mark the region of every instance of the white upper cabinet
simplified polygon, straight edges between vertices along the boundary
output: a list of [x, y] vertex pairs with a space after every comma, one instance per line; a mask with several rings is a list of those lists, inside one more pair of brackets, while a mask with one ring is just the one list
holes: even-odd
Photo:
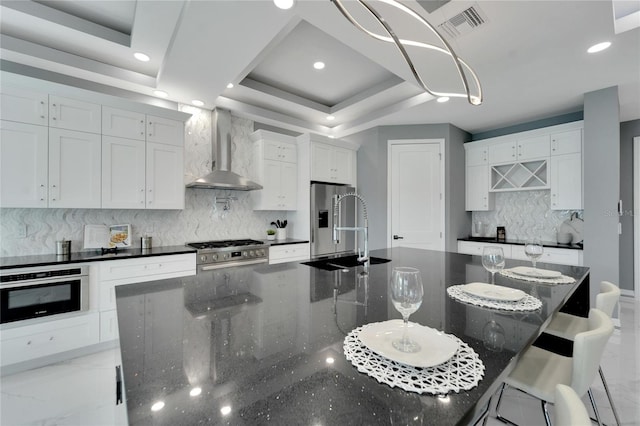
[[465, 178], [466, 182], [465, 189], [465, 209], [468, 211], [487, 211], [494, 209], [494, 195], [489, 192], [489, 179], [488, 150], [488, 146], [474, 146], [474, 144], [465, 144], [466, 173]]
[[555, 133], [551, 134], [551, 155], [559, 155], [575, 153], [582, 153], [582, 129], [577, 129], [571, 131]]
[[311, 180], [334, 183], [349, 184], [354, 184], [354, 170], [355, 152], [352, 150], [318, 142], [312, 142], [311, 149]]
[[295, 138], [288, 136], [262, 130], [258, 130], [251, 135], [254, 144], [254, 159], [256, 167], [252, 177], [263, 186], [262, 190], [252, 191], [251, 196], [255, 210], [297, 210], [297, 147]]
[[48, 201], [48, 127], [36, 125], [1, 120], [0, 125], [0, 207], [47, 207]]
[[582, 156], [578, 153], [553, 156], [551, 157], [550, 166], [551, 210], [583, 210], [582, 166]]
[[583, 181], [582, 158], [582, 129], [578, 129], [569, 131], [554, 133], [551, 136], [550, 183], [551, 193], [551, 209], [556, 210], [579, 210], [583, 209]]
[[542, 135], [540, 136], [517, 139], [517, 157], [518, 161], [525, 161], [549, 157], [550, 153], [550, 140], [549, 135]]
[[49, 98], [49, 127], [101, 134], [101, 105], [83, 101], [51, 95]]
[[550, 141], [548, 135], [519, 139], [514, 138], [503, 142], [497, 143], [488, 147], [489, 153], [489, 160], [490, 164], [512, 163], [548, 157], [550, 153]]
[[486, 211], [493, 210], [494, 206], [494, 194], [489, 192], [489, 170], [487, 165], [481, 165], [477, 166], [471, 166], [466, 168], [466, 182], [465, 205], [465, 209], [468, 211]]
[[146, 160], [145, 141], [103, 136], [102, 141], [102, 208], [144, 209], [146, 205], [145, 164]]
[[493, 193], [500, 192], [528, 190], [550, 190], [550, 208], [556, 210], [583, 210], [582, 132], [583, 122], [574, 122], [493, 138], [465, 144], [466, 166], [466, 209], [472, 211], [493, 210]]
[[145, 141], [146, 118], [145, 114], [104, 106], [102, 107], [102, 134], [105, 135]]
[[179, 146], [184, 146], [184, 123], [180, 121], [150, 115], [146, 115], [146, 121], [146, 138], [147, 142], [151, 142]]
[[[294, 138], [289, 138], [287, 142], [264, 139], [264, 160], [272, 160], [293, 163], [297, 163], [297, 149]], [[266, 131], [261, 134], [266, 135]], [[284, 136], [283, 134], [278, 136]]]
[[48, 94], [40, 92], [27, 90], [19, 88], [7, 87], [3, 85], [0, 88], [0, 118], [4, 120], [48, 126]]
[[[28, 90], [19, 85], [3, 84], [0, 88], [0, 110], [2, 139], [0, 143], [1, 162], [0, 179], [0, 207], [31, 208], [71, 208], [184, 209], [184, 182], [183, 169], [184, 121], [190, 116], [184, 113], [133, 102], [54, 83], [31, 83], [37, 90]], [[51, 93], [41, 92], [43, 84]]]
[[58, 208], [101, 208], [101, 137], [97, 134], [49, 128], [49, 207]]
[[184, 209], [185, 196], [183, 152], [183, 147], [147, 142], [146, 147], [146, 208], [153, 209]]
[[474, 147], [472, 143], [465, 146], [466, 164], [468, 166], [488, 165], [488, 147], [484, 146]]

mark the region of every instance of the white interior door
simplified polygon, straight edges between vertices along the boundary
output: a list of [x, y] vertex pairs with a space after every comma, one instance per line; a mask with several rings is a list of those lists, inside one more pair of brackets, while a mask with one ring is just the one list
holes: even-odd
[[388, 219], [390, 233], [388, 237], [389, 246], [394, 247], [398, 246], [437, 250], [444, 250], [444, 183], [442, 161], [444, 140], [390, 140], [389, 145], [389, 164]]

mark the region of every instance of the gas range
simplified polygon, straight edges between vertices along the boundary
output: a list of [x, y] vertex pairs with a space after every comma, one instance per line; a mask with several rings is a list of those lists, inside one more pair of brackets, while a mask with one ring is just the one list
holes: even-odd
[[268, 245], [260, 241], [248, 239], [243, 239], [239, 240], [224, 240], [186, 243], [186, 245], [197, 250], [197, 264], [199, 270], [209, 270], [235, 266], [255, 264], [268, 262]]

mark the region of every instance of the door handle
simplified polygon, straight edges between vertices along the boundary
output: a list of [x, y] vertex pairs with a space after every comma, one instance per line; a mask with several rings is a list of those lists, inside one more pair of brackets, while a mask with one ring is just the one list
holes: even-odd
[[396, 240], [400, 239], [404, 239], [405, 238], [397, 235], [393, 235], [393, 239]]

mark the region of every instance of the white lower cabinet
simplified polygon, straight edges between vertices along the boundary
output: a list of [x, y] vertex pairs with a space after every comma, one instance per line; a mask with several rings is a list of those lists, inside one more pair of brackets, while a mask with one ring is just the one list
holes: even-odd
[[31, 360], [92, 345], [99, 342], [99, 314], [95, 312], [82, 314], [70, 317], [11, 328], [3, 329], [1, 333], [1, 362], [3, 366]]
[[105, 426], [128, 425], [126, 405], [124, 398], [124, 388], [120, 382], [122, 402], [118, 402], [118, 394], [117, 367], [121, 367], [120, 348], [112, 348], [98, 352], [73, 358], [63, 362], [2, 376], [2, 389], [0, 405], [0, 425], [45, 425], [49, 424]]
[[308, 260], [310, 257], [310, 243], [302, 243], [300, 244], [287, 244], [272, 246], [269, 247], [269, 264], [275, 264], [296, 261]]
[[[537, 261], [540, 262], [551, 263], [568, 265], [581, 266], [583, 265], [583, 250], [563, 249], [551, 247], [544, 247], [544, 251], [542, 257]], [[523, 260], [530, 260], [526, 255], [524, 251], [524, 246], [514, 244], [512, 252], [512, 258]]]
[[[504, 244], [492, 242], [458, 241], [458, 253], [482, 256], [483, 247], [488, 246], [499, 246], [503, 248], [505, 258], [510, 259], [515, 259], [529, 261], [529, 259], [524, 252], [524, 245]], [[543, 256], [537, 261], [541, 262], [579, 266], [583, 266], [583, 251], [575, 249], [566, 249], [551, 247], [544, 247], [544, 251]]]
[[487, 246], [497, 246], [502, 247], [505, 258], [512, 258], [512, 251], [511, 253], [512, 245], [493, 243], [495, 242], [480, 242], [462, 241], [458, 241], [458, 253], [482, 256], [483, 248]]
[[115, 287], [121, 285], [194, 275], [196, 274], [196, 260], [195, 253], [160, 256], [154, 256], [131, 259], [113, 260], [96, 263], [93, 267], [98, 268], [95, 276], [98, 282], [100, 321], [100, 342], [118, 339], [118, 320], [116, 312], [116, 302]]

